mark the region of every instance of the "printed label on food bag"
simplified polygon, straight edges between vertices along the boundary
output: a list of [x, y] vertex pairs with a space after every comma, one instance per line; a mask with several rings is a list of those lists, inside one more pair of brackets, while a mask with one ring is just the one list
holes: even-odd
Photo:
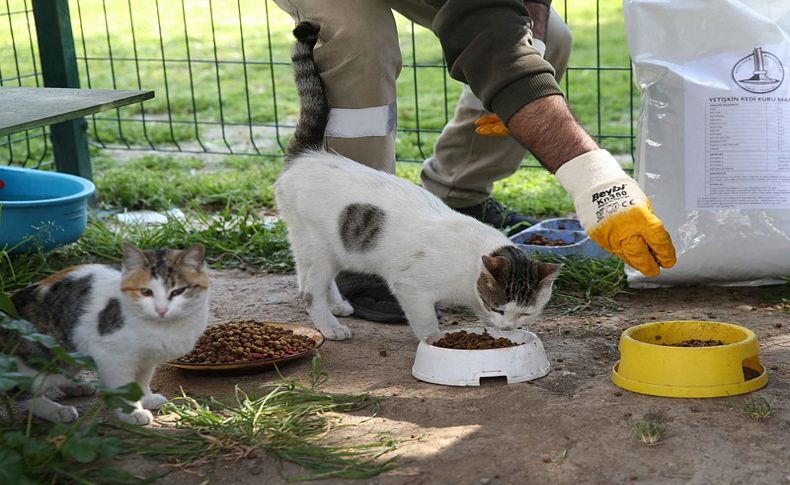
[[686, 209], [757, 209], [790, 208], [790, 141], [785, 138], [790, 132], [790, 80], [786, 79], [786, 70], [790, 62], [790, 48], [780, 45], [757, 45], [743, 50], [702, 59], [684, 65], [686, 185]]

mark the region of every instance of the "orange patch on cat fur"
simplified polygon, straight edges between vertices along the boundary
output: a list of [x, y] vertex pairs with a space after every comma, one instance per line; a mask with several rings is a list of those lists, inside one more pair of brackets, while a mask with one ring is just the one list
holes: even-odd
[[53, 274], [41, 280], [38, 284], [42, 286], [49, 286], [63, 279], [67, 275], [75, 270], [79, 268], [79, 266], [71, 266]]
[[147, 288], [151, 279], [151, 275], [149, 271], [145, 270], [139, 270], [135, 271], [131, 271], [123, 275], [121, 282], [121, 291], [128, 294], [133, 299], [137, 300], [140, 296], [138, 292], [139, 288]]
[[201, 272], [196, 271], [190, 268], [185, 268], [180, 271], [180, 275], [187, 283], [206, 289], [209, 287], [209, 280], [208, 275], [205, 271]]
[[206, 271], [197, 271], [191, 266], [184, 264], [183, 259], [189, 249], [174, 252], [172, 255], [167, 255], [168, 262], [173, 266], [177, 268], [179, 277], [189, 284], [197, 286], [206, 289], [209, 287], [209, 279]]

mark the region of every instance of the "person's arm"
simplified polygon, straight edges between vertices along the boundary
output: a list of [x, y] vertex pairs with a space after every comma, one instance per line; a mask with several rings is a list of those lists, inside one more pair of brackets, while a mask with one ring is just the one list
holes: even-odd
[[670, 268], [676, 263], [675, 249], [661, 221], [654, 215], [649, 200], [636, 182], [623, 171], [619, 164], [609, 152], [600, 148], [573, 116], [561, 96], [549, 96], [534, 101], [524, 106], [512, 116], [508, 124], [509, 133], [532, 153], [548, 169], [555, 174], [560, 183], [572, 197], [580, 222], [589, 236], [606, 250], [618, 256], [630, 265], [648, 276], [658, 276], [661, 267]]
[[610, 153], [600, 149], [572, 115], [556, 82], [553, 69], [532, 44], [532, 28], [539, 22], [531, 20], [529, 9], [541, 9], [546, 7], [521, 0], [423, 0], [439, 8], [432, 27], [440, 40], [452, 77], [468, 84], [489, 111], [495, 113], [507, 126], [507, 132], [533, 153], [543, 165], [555, 174], [559, 182], [572, 196], [580, 221], [588, 235], [605, 249], [619, 256], [627, 263], [648, 276], [659, 275], [659, 265], [668, 268], [675, 264], [675, 251], [668, 234], [660, 221], [653, 213], [648, 199], [635, 181], [625, 173]]
[[524, 146], [552, 173], [556, 173], [562, 164], [586, 152], [598, 149], [598, 145], [577, 121], [569, 109], [565, 100], [562, 96], [548, 96], [536, 100], [524, 106], [512, 116], [507, 126], [510, 135]]
[[450, 73], [453, 78], [467, 84], [482, 102], [486, 109], [497, 114], [506, 121], [522, 106], [541, 97], [563, 93], [554, 77], [554, 69], [543, 57], [541, 52], [532, 45], [531, 20], [528, 8], [547, 8], [543, 5], [525, 5], [524, 0], [422, 0], [439, 9], [433, 21], [432, 28], [439, 38]]

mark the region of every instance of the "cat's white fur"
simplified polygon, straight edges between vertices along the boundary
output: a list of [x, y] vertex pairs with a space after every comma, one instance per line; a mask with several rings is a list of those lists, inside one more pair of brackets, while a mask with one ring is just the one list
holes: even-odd
[[[121, 291], [121, 272], [104, 265], [84, 265], [70, 273], [69, 277], [80, 278], [92, 274], [92, 297], [83, 314], [75, 326], [73, 340], [79, 352], [93, 358], [103, 384], [109, 387], [118, 387], [135, 381], [143, 391], [143, 397], [132, 404], [134, 408], [129, 414], [117, 409], [116, 416], [130, 423], [144, 425], [153, 422], [152, 410], [160, 408], [167, 400], [164, 396], [151, 392], [150, 384], [155, 368], [160, 364], [188, 353], [193, 347], [207, 326], [209, 311], [209, 290], [201, 291], [190, 301], [182, 294], [168, 301], [160, 280], [152, 280], [153, 297], [141, 298], [138, 303]], [[40, 375], [17, 358], [19, 371], [35, 377], [33, 391], [37, 396], [52, 387], [60, 387], [67, 395], [82, 395], [93, 393], [89, 384], [76, 384], [59, 375]], [[26, 401], [28, 407], [37, 417], [56, 422], [66, 422], [76, 420], [79, 412], [72, 406], [63, 406], [42, 396]], [[107, 336], [98, 333], [98, 316], [112, 298], [120, 299], [124, 321], [123, 327]], [[167, 310], [162, 317], [156, 312], [155, 306]]]
[[[352, 314], [351, 305], [342, 298], [333, 279], [340, 270], [378, 274], [388, 282], [416, 335], [420, 338], [438, 331], [435, 303], [460, 304], [472, 308], [493, 326], [511, 327], [525, 324], [538, 315], [551, 296], [551, 280], [541, 286], [532, 307], [518, 309], [513, 302], [500, 314], [486, 309], [478, 294], [476, 285], [481, 272], [487, 272], [480, 257], [512, 242], [499, 231], [453, 210], [432, 194], [407, 180], [373, 169], [339, 155], [323, 151], [308, 151], [292, 159], [276, 183], [276, 199], [279, 210], [288, 227], [290, 244], [295, 258], [300, 294], [316, 327], [329, 339], [342, 340], [351, 337], [352, 331], [335, 318]], [[364, 252], [347, 252], [339, 235], [339, 214], [351, 203], [373, 204], [384, 210], [387, 219], [374, 247]]]

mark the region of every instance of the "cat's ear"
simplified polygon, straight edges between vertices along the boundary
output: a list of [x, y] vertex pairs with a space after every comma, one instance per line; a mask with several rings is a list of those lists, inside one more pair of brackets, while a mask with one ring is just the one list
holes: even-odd
[[178, 258], [178, 262], [179, 264], [193, 269], [200, 272], [203, 268], [205, 259], [205, 247], [201, 244], [197, 244], [181, 252]]
[[506, 273], [509, 268], [509, 263], [507, 259], [501, 256], [496, 256], [492, 257], [487, 255], [483, 255], [482, 260], [483, 266], [488, 273], [497, 281], [501, 283], [504, 282]]
[[149, 262], [144, 252], [126, 241], [122, 243], [123, 252], [122, 263], [124, 270], [135, 270], [142, 269], [148, 266]]
[[542, 262], [538, 262], [537, 265], [537, 270], [538, 280], [540, 285], [548, 285], [552, 283], [559, 277], [563, 264], [558, 264]]

